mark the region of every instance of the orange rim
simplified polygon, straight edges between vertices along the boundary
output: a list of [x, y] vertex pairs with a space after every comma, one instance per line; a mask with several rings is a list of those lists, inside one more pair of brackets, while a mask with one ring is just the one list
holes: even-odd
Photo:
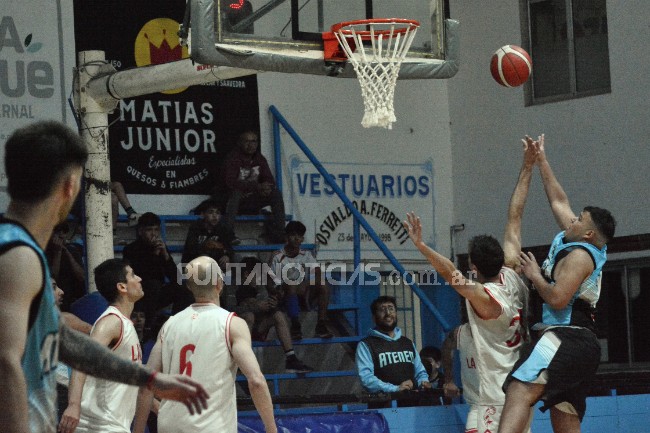
[[[392, 34], [403, 34], [420, 26], [419, 21], [410, 19], [398, 18], [375, 18], [373, 19], [367, 19], [342, 22], [331, 26], [331, 32], [336, 33], [341, 33], [347, 36], [353, 34], [351, 29], [344, 28], [359, 25], [382, 24], [398, 24], [404, 26], [393, 30], [392, 29]], [[364, 40], [368, 40], [372, 38], [372, 33], [368, 30], [353, 31]], [[374, 30], [373, 32], [374, 36], [381, 35], [391, 34], [391, 30]]]

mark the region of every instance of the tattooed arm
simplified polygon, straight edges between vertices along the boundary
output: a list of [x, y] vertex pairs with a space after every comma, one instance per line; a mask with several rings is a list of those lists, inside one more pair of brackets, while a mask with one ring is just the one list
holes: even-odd
[[146, 385], [151, 375], [150, 371], [131, 361], [116, 356], [107, 348], [95, 342], [90, 338], [65, 326], [60, 326], [60, 360], [75, 370], [100, 378], [131, 385], [142, 386]]
[[59, 355], [61, 360], [72, 368], [93, 376], [104, 379], [141, 387], [148, 386], [161, 398], [179, 401], [185, 404], [191, 414], [200, 413], [207, 405], [208, 394], [202, 386], [187, 376], [177, 375], [156, 374], [149, 369], [140, 365], [114, 355], [107, 347], [103, 347], [88, 337], [78, 332], [71, 330], [65, 325], [60, 327], [60, 348]]

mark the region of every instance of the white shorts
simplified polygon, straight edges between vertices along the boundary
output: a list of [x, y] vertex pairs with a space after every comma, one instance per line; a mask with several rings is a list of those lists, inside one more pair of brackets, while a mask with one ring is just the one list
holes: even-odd
[[[503, 405], [470, 405], [470, 409], [468, 413], [465, 429], [465, 433], [496, 433], [498, 430], [500, 419], [503, 409]], [[532, 421], [533, 410], [531, 407], [531, 412], [526, 432], [531, 433], [530, 429], [530, 425]]]

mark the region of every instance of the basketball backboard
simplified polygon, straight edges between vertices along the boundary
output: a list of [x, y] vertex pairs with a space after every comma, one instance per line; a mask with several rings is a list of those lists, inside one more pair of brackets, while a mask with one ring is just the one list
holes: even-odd
[[[347, 21], [371, 18], [406, 18], [420, 21], [420, 26], [406, 58], [403, 63], [399, 78], [449, 78], [457, 72], [457, 23], [445, 17], [444, 0], [196, 0], [188, 0], [191, 10], [189, 47], [191, 57], [199, 63], [268, 71], [332, 75], [332, 70], [324, 66], [322, 32], [328, 32], [333, 24]], [[355, 77], [354, 71], [349, 67], [335, 71], [338, 77]]]

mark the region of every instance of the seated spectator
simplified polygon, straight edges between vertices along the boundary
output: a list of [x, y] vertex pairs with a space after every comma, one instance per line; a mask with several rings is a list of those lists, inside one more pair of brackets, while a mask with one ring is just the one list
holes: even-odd
[[[376, 327], [368, 330], [368, 336], [359, 342], [356, 351], [356, 364], [360, 380], [365, 390], [371, 393], [390, 393], [421, 388], [426, 389], [432, 389], [426, 370], [412, 341], [402, 335], [402, 331], [397, 325], [397, 309], [395, 297], [381, 296], [372, 302], [370, 307]], [[418, 403], [408, 400], [398, 400], [398, 406], [406, 406]]]
[[262, 274], [264, 270], [261, 261], [255, 257], [247, 257], [242, 260], [244, 266], [241, 272], [240, 280], [236, 290], [237, 307], [235, 309], [236, 314], [246, 321], [251, 332], [252, 339], [258, 341], [266, 341], [268, 332], [274, 326], [286, 357], [285, 365], [287, 372], [300, 373], [314, 371], [311, 367], [304, 364], [298, 359], [294, 352], [288, 325], [284, 313], [278, 309], [279, 302], [276, 293], [269, 294], [262, 283], [264, 278]]
[[[134, 311], [145, 311], [145, 331], [153, 326], [156, 312], [172, 303], [183, 302], [179, 299], [182, 293], [177, 282], [177, 266], [161, 236], [161, 219], [155, 214], [147, 211], [138, 219], [136, 240], [126, 246], [123, 251], [123, 256], [130, 264], [135, 274], [142, 278], [142, 285], [144, 293], [144, 297], [136, 303]], [[183, 308], [189, 304], [182, 306], [178, 305], [178, 310]]]
[[284, 226], [285, 212], [282, 194], [278, 189], [266, 158], [261, 153], [259, 149], [259, 138], [257, 133], [248, 130], [239, 136], [237, 146], [229, 155], [224, 164], [224, 182], [226, 186], [228, 196], [224, 223], [233, 228], [236, 215], [241, 214], [259, 214], [261, 209], [271, 205], [272, 219], [268, 227], [268, 240], [272, 243], [282, 243], [284, 239], [283, 230]]
[[111, 184], [111, 194], [112, 214], [113, 228], [115, 229], [117, 222], [119, 210], [119, 205], [121, 205], [125, 211], [130, 224], [135, 224], [139, 218], [139, 214], [135, 211], [130, 202], [123, 186], [120, 182], [112, 181]]
[[[444, 373], [440, 371], [441, 363], [441, 351], [437, 347], [431, 346], [426, 346], [420, 350], [420, 357], [423, 364], [428, 375], [428, 379], [432, 389], [437, 389], [442, 390], [445, 383]], [[420, 405], [433, 405], [450, 404], [452, 400], [443, 398], [442, 395], [436, 395], [434, 396], [427, 396], [420, 399]]]
[[82, 255], [77, 246], [68, 242], [68, 237], [73, 233], [67, 221], [56, 226], [46, 248], [46, 254], [50, 268], [51, 275], [57, 282], [64, 292], [63, 298], [60, 307], [62, 311], [69, 311], [70, 305], [75, 301], [85, 295], [86, 291], [85, 282], [85, 271], [83, 265]]
[[431, 346], [426, 346], [420, 350], [420, 357], [423, 364], [428, 375], [428, 380], [433, 388], [442, 388], [444, 381], [444, 374], [440, 371], [441, 363], [441, 351], [437, 347]]
[[328, 329], [327, 311], [329, 303], [330, 288], [324, 280], [320, 266], [310, 251], [301, 248], [306, 228], [300, 221], [291, 221], [286, 226], [285, 231], [287, 244], [273, 255], [270, 262], [271, 269], [279, 280], [284, 293], [284, 304], [291, 321], [291, 332], [293, 340], [298, 340], [302, 338], [301, 324], [299, 319], [300, 307], [300, 300], [307, 311], [312, 305], [316, 304], [318, 309], [318, 319], [314, 333], [317, 338], [332, 338], [332, 334]]
[[216, 200], [212, 199], [208, 199], [199, 204], [196, 208], [194, 212], [202, 217], [201, 219], [194, 222], [189, 227], [183, 250], [182, 263], [188, 263], [195, 258], [201, 255], [207, 255], [216, 260], [222, 269], [226, 268], [232, 257], [232, 251], [231, 247], [235, 237], [231, 227], [226, 224], [222, 221], [220, 209]]

